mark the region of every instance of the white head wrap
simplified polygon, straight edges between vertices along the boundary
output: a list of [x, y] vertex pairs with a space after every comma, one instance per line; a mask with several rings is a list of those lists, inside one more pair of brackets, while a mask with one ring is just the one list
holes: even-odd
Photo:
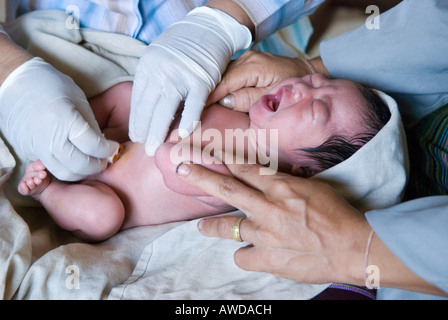
[[397, 104], [394, 99], [382, 92], [376, 91], [388, 106], [391, 113], [391, 118], [383, 128], [379, 131], [377, 135], [347, 160], [312, 177], [324, 181], [331, 185], [354, 206], [363, 211], [388, 207], [400, 202], [406, 186], [409, 167], [405, 132]]

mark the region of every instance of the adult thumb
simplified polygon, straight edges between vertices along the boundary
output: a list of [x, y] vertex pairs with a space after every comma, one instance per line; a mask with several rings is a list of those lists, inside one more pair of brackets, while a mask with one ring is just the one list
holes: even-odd
[[270, 87], [256, 88], [243, 88], [229, 94], [217, 102], [222, 106], [230, 109], [242, 112], [249, 112], [250, 107], [264, 95], [265, 95], [270, 91]]

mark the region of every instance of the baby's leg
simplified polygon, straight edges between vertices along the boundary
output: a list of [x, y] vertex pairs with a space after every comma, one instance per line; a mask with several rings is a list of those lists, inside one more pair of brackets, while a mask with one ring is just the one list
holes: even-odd
[[90, 181], [83, 183], [67, 183], [56, 180], [50, 174], [45, 171], [45, 168], [41, 162], [37, 161], [30, 164], [18, 187], [20, 194], [32, 196], [40, 202], [53, 219], [57, 225], [66, 230], [71, 231], [77, 236], [88, 241], [100, 241], [105, 240], [119, 231], [124, 220], [125, 214], [123, 203], [114, 191], [108, 186], [100, 182], [94, 181]]

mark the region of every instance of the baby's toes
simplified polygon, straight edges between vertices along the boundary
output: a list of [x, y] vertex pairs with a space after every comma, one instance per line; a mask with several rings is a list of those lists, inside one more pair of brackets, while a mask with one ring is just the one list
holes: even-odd
[[36, 175], [33, 179], [33, 181], [36, 186], [36, 187], [42, 183], [42, 179], [37, 176]]
[[25, 196], [30, 194], [30, 189], [28, 187], [26, 182], [24, 181], [23, 181], [19, 183], [18, 188], [19, 193]]
[[33, 191], [37, 186], [35, 182], [34, 181], [35, 178], [34, 177], [32, 178], [26, 179], [25, 182], [27, 186], [30, 190], [31, 191]]
[[47, 172], [45, 171], [36, 171], [38, 172], [34, 172], [33, 177], [33, 182], [37, 185], [41, 184], [43, 180], [47, 178]]
[[32, 162], [31, 165], [32, 169], [37, 172], [39, 171], [39, 172], [41, 171], [45, 171], [46, 168], [43, 163], [39, 160]]

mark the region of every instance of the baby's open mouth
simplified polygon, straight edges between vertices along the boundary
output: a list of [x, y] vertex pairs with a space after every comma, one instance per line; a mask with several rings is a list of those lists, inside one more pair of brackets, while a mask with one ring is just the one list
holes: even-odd
[[278, 109], [280, 102], [275, 96], [273, 97], [268, 97], [268, 102], [267, 100], [268, 106], [274, 111], [272, 112], [276, 112]]
[[281, 92], [280, 90], [277, 94], [271, 95], [267, 95], [266, 98], [266, 103], [269, 108], [274, 112], [276, 112], [278, 109], [279, 108], [282, 96]]

